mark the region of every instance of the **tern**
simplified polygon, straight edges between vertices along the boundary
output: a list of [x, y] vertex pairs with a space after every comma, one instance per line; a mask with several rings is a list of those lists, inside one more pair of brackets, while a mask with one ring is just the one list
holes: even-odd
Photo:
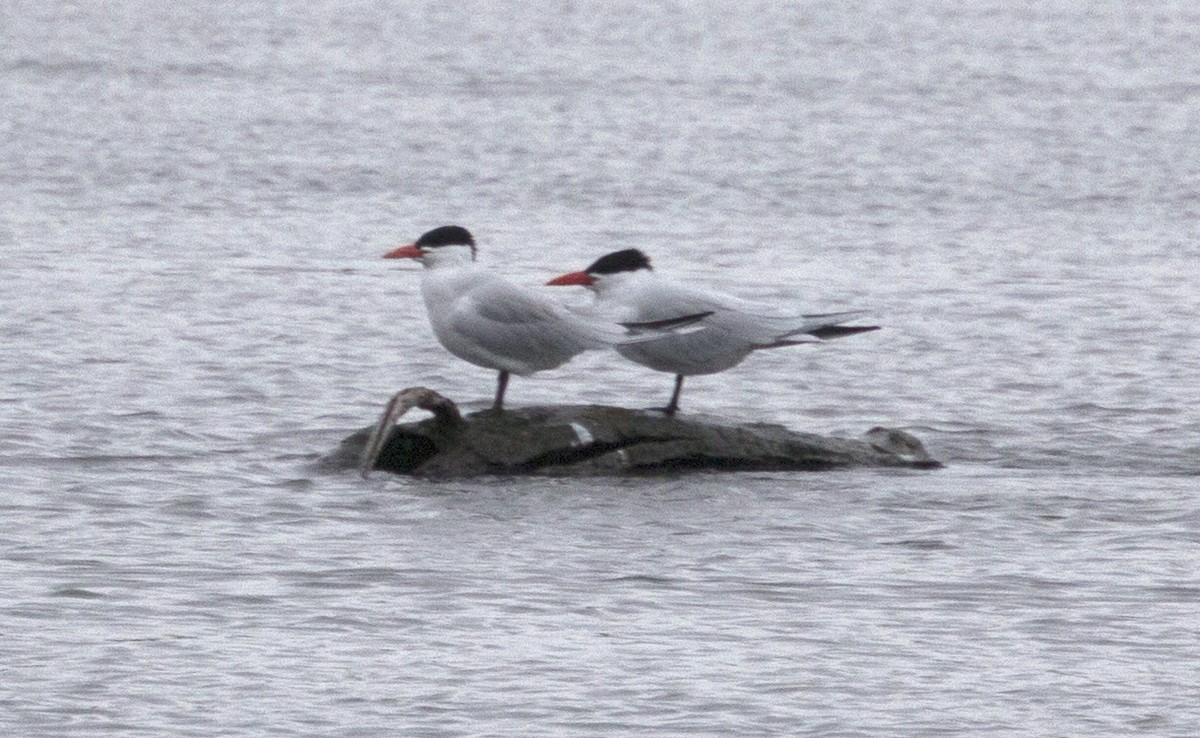
[[395, 259], [410, 258], [422, 263], [421, 291], [432, 327], [439, 342], [452, 354], [472, 364], [499, 371], [493, 410], [501, 410], [510, 375], [526, 376], [539, 371], [556, 368], [584, 350], [610, 348], [626, 342], [652, 339], [675, 329], [694, 324], [708, 316], [706, 311], [658, 320], [617, 324], [589, 319], [532, 292], [525, 290], [476, 264], [477, 249], [472, 233], [459, 225], [445, 225], [424, 233], [416, 242], [390, 250], [383, 258]]
[[648, 257], [639, 249], [625, 249], [605, 255], [583, 270], [564, 274], [549, 281], [549, 286], [581, 285], [594, 291], [596, 307], [622, 320], [647, 321], [659, 319], [668, 315], [710, 313], [690, 333], [664, 335], [638, 343], [617, 346], [616, 350], [627, 359], [655, 370], [675, 374], [675, 382], [670, 401], [663, 411], [668, 417], [677, 413], [684, 377], [722, 372], [736, 366], [754, 351], [815, 342], [876, 330], [879, 326], [842, 325], [848, 321], [861, 317], [865, 310], [822, 314], [781, 314], [770, 307], [699, 286], [670, 279], [654, 272]]

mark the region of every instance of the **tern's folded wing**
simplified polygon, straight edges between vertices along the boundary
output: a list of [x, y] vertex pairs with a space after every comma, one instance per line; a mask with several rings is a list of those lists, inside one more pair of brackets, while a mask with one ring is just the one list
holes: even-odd
[[535, 295], [524, 292], [504, 282], [495, 282], [457, 301], [447, 319], [452, 331], [459, 339], [492, 356], [497, 364], [519, 374], [525, 374], [558, 366], [584, 350], [605, 345], [561, 308]]

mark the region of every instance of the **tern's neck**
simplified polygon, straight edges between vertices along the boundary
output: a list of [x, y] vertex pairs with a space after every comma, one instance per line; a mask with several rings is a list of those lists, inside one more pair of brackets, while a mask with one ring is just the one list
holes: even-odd
[[626, 293], [632, 288], [645, 282], [653, 277], [653, 273], [647, 270], [637, 270], [606, 275], [598, 279], [591, 287], [596, 295], [597, 299], [609, 299]]
[[427, 269], [437, 270], [461, 268], [470, 266], [474, 264], [473, 253], [470, 247], [465, 245], [450, 245], [429, 249], [422, 259], [423, 266]]

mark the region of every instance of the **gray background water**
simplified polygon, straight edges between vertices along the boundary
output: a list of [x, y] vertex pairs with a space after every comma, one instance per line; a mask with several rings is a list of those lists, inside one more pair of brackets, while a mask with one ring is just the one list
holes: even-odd
[[[8, 735], [1065, 735], [1200, 735], [1200, 516], [1200, 340], [1200, 12], [1190, 3], [868, 1], [847, 3], [547, 2], [514, 8], [489, 3], [6, 1], [0, 10], [0, 724]], [[799, 429], [855, 435], [878, 423], [914, 430], [949, 467], [937, 473], [736, 474], [625, 481], [492, 480], [443, 484], [316, 472], [312, 459], [372, 419], [390, 391], [421, 383], [463, 400], [487, 401], [493, 376], [447, 356], [429, 333], [414, 273], [378, 259], [381, 252], [448, 221], [472, 228], [491, 267], [530, 287], [617, 247], [642, 246], [664, 272], [810, 310], [870, 308], [887, 330], [812, 349], [768, 352], [723, 375], [690, 381], [684, 410], [732, 420], [767, 419]], [[600, 353], [510, 387], [510, 402], [663, 403], [671, 379]]]

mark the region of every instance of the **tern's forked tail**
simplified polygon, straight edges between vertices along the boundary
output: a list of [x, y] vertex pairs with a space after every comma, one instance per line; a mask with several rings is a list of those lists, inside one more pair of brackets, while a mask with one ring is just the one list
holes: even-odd
[[855, 326], [827, 325], [808, 332], [808, 334], [820, 339], [826, 340], [848, 336], [871, 331], [879, 330], [882, 326]]

